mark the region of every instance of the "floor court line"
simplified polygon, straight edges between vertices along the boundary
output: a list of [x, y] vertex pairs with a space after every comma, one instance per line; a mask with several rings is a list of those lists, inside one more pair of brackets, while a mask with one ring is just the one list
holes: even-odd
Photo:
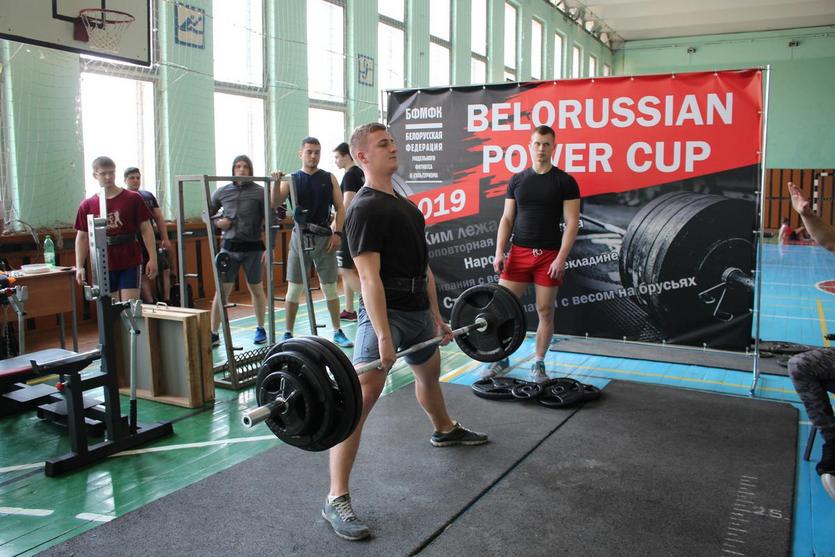
[[825, 348], [830, 346], [830, 341], [828, 338], [827, 321], [825, 317], [823, 306], [820, 299], [817, 299], [816, 302], [821, 331], [822, 336]]

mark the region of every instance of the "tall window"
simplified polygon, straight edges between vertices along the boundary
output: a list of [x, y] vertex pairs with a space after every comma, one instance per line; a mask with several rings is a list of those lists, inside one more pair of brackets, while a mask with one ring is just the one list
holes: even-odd
[[380, 16], [386, 17], [402, 23], [405, 21], [405, 4], [404, 0], [378, 0], [378, 12]]
[[308, 86], [310, 98], [336, 102], [345, 102], [345, 39], [344, 35], [345, 23], [344, 7], [327, 0], [307, 0], [307, 38]]
[[542, 50], [543, 24], [534, 18], [531, 24], [531, 78], [537, 80], [542, 79], [543, 75], [542, 66]]
[[387, 108], [387, 100], [382, 92], [387, 90], [403, 88], [405, 84], [405, 6], [404, 0], [385, 0], [378, 3], [379, 10], [378, 33], [378, 61], [381, 111], [385, 112]]
[[97, 193], [100, 185], [92, 178], [91, 164], [96, 157], [104, 155], [111, 157], [117, 164], [116, 184], [121, 184], [123, 169], [133, 166], [139, 168], [143, 176], [143, 188], [155, 194], [157, 190], [155, 130], [154, 115], [154, 86], [152, 82], [112, 76], [82, 71], [80, 84], [84, 161], [86, 182], [85, 191], [87, 196]]
[[226, 0], [213, 0], [213, 30], [214, 76], [216, 81], [261, 87], [264, 83], [264, 74], [263, 55], [264, 51], [263, 10], [262, 0], [237, 0], [233, 2]]
[[558, 33], [555, 33], [554, 38], [554, 72], [553, 76], [555, 80], [564, 77], [564, 65], [563, 61], [564, 53], [564, 37]]
[[319, 140], [321, 144], [321, 152], [320, 167], [333, 172], [337, 171], [333, 161], [333, 149], [340, 143], [346, 140], [345, 115], [343, 111], [310, 107], [309, 112], [309, 134]]
[[235, 157], [242, 154], [249, 156], [253, 163], [254, 174], [262, 176], [267, 174], [266, 162], [264, 102], [262, 98], [216, 92], [214, 96], [215, 122], [215, 155], [216, 173], [220, 176], [227, 176], [232, 174], [232, 162]]
[[588, 63], [588, 77], [597, 77], [597, 59], [594, 55], [590, 55]]
[[433, 0], [430, 4], [430, 15], [429, 86], [442, 86], [449, 85], [451, 81], [451, 13], [450, 0]]
[[471, 0], [471, 83], [486, 83], [487, 79], [487, 27], [488, 23], [487, 4], [487, 0]]
[[506, 2], [505, 7], [504, 40], [504, 73], [506, 81], [516, 81], [517, 79], [517, 14], [517, 8], [511, 4]]
[[573, 45], [572, 50], [572, 61], [571, 74], [572, 78], [578, 78], [582, 76], [582, 50], [578, 45]]
[[610, 76], [611, 74], [611, 66], [608, 64], [604, 64], [603, 67], [603, 76]]

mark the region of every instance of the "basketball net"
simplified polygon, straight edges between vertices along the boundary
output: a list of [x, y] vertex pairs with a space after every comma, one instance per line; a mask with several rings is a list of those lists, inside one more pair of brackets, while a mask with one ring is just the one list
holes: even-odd
[[84, 40], [83, 35], [86, 35], [86, 42], [96, 49], [112, 53], [118, 53], [121, 40], [128, 27], [135, 21], [135, 17], [128, 13], [109, 9], [90, 8], [79, 11], [79, 19], [83, 29], [78, 29], [80, 37], [76, 36], [76, 40]]

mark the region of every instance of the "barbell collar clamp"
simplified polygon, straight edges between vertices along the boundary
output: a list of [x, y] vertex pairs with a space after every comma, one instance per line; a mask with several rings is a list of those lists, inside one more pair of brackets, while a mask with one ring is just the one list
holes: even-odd
[[241, 420], [244, 426], [250, 428], [267, 420], [275, 413], [282, 413], [286, 411], [289, 401], [293, 398], [292, 394], [286, 399], [280, 397], [264, 406], [260, 406], [244, 413]]

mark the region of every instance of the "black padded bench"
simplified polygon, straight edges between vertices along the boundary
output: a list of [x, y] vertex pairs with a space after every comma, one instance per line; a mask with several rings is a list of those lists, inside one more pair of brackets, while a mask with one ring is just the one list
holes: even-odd
[[27, 385], [26, 382], [44, 374], [33, 369], [31, 362], [33, 360], [48, 371], [50, 362], [62, 360], [76, 355], [78, 353], [63, 349], [46, 349], [3, 360], [0, 360], [0, 416], [10, 415], [29, 410], [41, 404], [60, 400], [59, 392], [56, 388], [46, 384], [32, 385]]

